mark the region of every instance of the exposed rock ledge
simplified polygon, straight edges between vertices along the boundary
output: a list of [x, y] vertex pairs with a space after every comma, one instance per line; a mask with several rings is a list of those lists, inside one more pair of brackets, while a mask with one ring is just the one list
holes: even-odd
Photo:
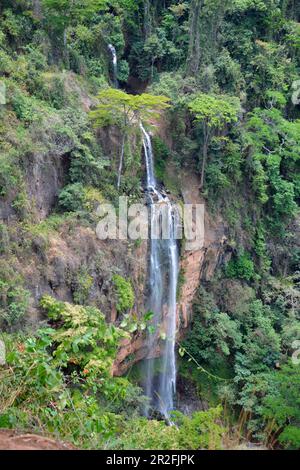
[[75, 450], [75, 447], [73, 445], [54, 440], [46, 437], [30, 434], [20, 434], [15, 431], [11, 430], [7, 430], [3, 429], [5, 430], [0, 430], [0, 450], [66, 450]]
[[[59, 300], [72, 302], [81, 273], [91, 276], [93, 281], [86, 303], [96, 306], [105, 313], [107, 320], [114, 323], [118, 321], [112, 290], [111, 277], [114, 271], [132, 280], [135, 292], [136, 304], [133, 314], [138, 315], [144, 311], [145, 288], [147, 276], [147, 242], [138, 247], [131, 243], [119, 241], [100, 242], [97, 238], [95, 232], [91, 227], [82, 226], [79, 221], [70, 223], [65, 221], [56, 233], [49, 232], [46, 238], [42, 235], [33, 235], [31, 241], [31, 249], [9, 260], [12, 269], [24, 278], [26, 287], [32, 294], [30, 307], [27, 321], [35, 327], [41, 319], [40, 312], [38, 307], [41, 296], [47, 293], [54, 296]], [[182, 252], [181, 266], [184, 277], [178, 309], [178, 324], [179, 338], [184, 335], [191, 322], [193, 300], [201, 280], [209, 280], [226, 255], [226, 227], [220, 217], [213, 217], [205, 210], [205, 231], [203, 248]], [[57, 150], [53, 156], [47, 154], [44, 160], [41, 155], [31, 155], [27, 161], [26, 182], [29, 198], [36, 213], [36, 222], [43, 220], [52, 212], [59, 190], [65, 182], [69, 163], [67, 154], [62, 153]], [[120, 347], [113, 371], [117, 375], [122, 375], [133, 364], [148, 356], [149, 352], [145, 335], [137, 335], [132, 339], [123, 341]], [[175, 173], [185, 203], [200, 204], [204, 202], [199, 192], [199, 179], [192, 169], [179, 172], [169, 164], [168, 171], [172, 177]], [[119, 136], [115, 129], [111, 129], [107, 138], [107, 147], [103, 144], [105, 152], [113, 152], [118, 146]], [[14, 214], [9, 212], [11, 200], [0, 204], [0, 217], [14, 226]], [[159, 128], [165, 141], [171, 133], [164, 131], [163, 123]], [[160, 355], [159, 343], [152, 354], [155, 358]]]

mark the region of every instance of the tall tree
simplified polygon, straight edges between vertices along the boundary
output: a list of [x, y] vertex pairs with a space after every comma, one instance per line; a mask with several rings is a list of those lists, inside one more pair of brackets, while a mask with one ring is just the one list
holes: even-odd
[[188, 106], [194, 116], [194, 120], [202, 125], [203, 138], [202, 153], [202, 164], [200, 189], [203, 189], [205, 176], [205, 170], [210, 146], [212, 138], [216, 132], [216, 131], [221, 130], [228, 124], [235, 123], [238, 119], [238, 112], [240, 108], [240, 104], [238, 98], [223, 96], [215, 96], [202, 93], [199, 93], [196, 98], [191, 101]]
[[190, 25], [190, 37], [188, 54], [187, 61], [187, 71], [188, 75], [192, 75], [197, 74], [199, 69], [201, 52], [200, 37], [201, 10], [203, 5], [203, 0], [191, 0], [190, 11], [190, 17], [189, 21]]
[[95, 127], [104, 127], [110, 125], [116, 125], [120, 128], [122, 136], [121, 150], [118, 173], [117, 187], [120, 187], [122, 171], [123, 170], [125, 147], [130, 131], [135, 129], [142, 122], [149, 123], [159, 117], [160, 112], [168, 107], [169, 98], [162, 96], [156, 96], [148, 94], [134, 95], [127, 94], [123, 91], [112, 88], [109, 88], [100, 92], [97, 97], [99, 102], [95, 110], [90, 113], [92, 119]]
[[186, 65], [186, 75], [197, 76], [201, 65], [211, 63], [214, 59], [219, 46], [219, 32], [221, 28], [225, 14], [229, 7], [231, 6], [232, 0], [191, 0], [189, 18], [190, 32], [190, 36], [187, 60]]
[[54, 32], [63, 38], [64, 50], [66, 54], [67, 38], [67, 29], [70, 25], [83, 22], [91, 18], [96, 13], [105, 10], [109, 4], [109, 0], [42, 0], [43, 13], [46, 22]]

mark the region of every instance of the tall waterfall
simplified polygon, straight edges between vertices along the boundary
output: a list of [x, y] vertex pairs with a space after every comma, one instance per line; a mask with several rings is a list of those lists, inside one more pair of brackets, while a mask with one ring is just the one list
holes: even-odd
[[[147, 190], [151, 212], [151, 232], [150, 251], [149, 284], [150, 291], [148, 301], [148, 309], [154, 313], [154, 323], [155, 331], [149, 335], [149, 359], [145, 362], [147, 367], [145, 389], [151, 405], [165, 417], [169, 421], [169, 412], [175, 407], [173, 402], [176, 389], [176, 362], [175, 351], [176, 329], [176, 301], [179, 265], [179, 256], [176, 238], [177, 214], [174, 210], [168, 197], [158, 189], [154, 173], [154, 160], [151, 139], [141, 123], [147, 174]], [[162, 363], [158, 374], [154, 369], [154, 357], [159, 334], [161, 337], [162, 349], [161, 353]]]
[[117, 76], [118, 70], [118, 62], [117, 55], [115, 47], [111, 44], [109, 44], [108, 47], [109, 51], [110, 51], [112, 56], [113, 72], [113, 82], [115, 87], [118, 88], [118, 80]]

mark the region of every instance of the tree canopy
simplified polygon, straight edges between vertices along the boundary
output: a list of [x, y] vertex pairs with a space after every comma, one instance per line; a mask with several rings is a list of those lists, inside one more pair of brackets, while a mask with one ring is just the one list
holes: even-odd
[[121, 153], [118, 174], [117, 188], [120, 187], [124, 158], [125, 147], [127, 139], [129, 133], [139, 128], [140, 122], [150, 123], [154, 124], [155, 120], [159, 118], [161, 112], [169, 107], [169, 98], [162, 96], [155, 96], [150, 94], [132, 95], [121, 90], [109, 88], [102, 91], [97, 95], [98, 104], [94, 110], [89, 113], [95, 127], [104, 127], [110, 125], [117, 125], [120, 129], [122, 134]]
[[160, 112], [169, 107], [169, 98], [162, 96], [156, 96], [144, 93], [140, 95], [131, 95], [121, 90], [110, 88], [100, 92], [97, 96], [99, 103], [96, 107], [90, 114], [95, 126], [102, 127], [111, 124], [119, 124], [121, 127], [131, 125], [134, 123], [139, 124], [140, 121], [145, 122], [155, 122], [155, 119], [159, 118]]
[[193, 115], [196, 122], [205, 122], [209, 128], [221, 128], [228, 124], [237, 122], [238, 118], [238, 113], [240, 109], [240, 104], [238, 99], [234, 97], [224, 96], [217, 96], [200, 93], [189, 103], [189, 108]]
[[193, 116], [196, 123], [202, 123], [203, 133], [203, 143], [201, 181], [201, 188], [203, 188], [206, 163], [210, 145], [213, 134], [215, 131], [224, 129], [226, 125], [234, 123], [238, 121], [238, 113], [240, 109], [240, 103], [237, 97], [207, 95], [209, 94], [199, 93], [193, 100], [189, 102], [188, 107]]

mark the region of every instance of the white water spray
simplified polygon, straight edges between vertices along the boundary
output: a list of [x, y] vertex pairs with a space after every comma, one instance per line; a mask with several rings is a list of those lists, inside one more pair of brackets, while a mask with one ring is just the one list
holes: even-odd
[[[145, 389], [151, 405], [155, 408], [169, 421], [169, 413], [174, 407], [174, 395], [176, 391], [176, 362], [175, 351], [177, 306], [176, 301], [179, 266], [179, 256], [176, 235], [177, 216], [168, 197], [158, 189], [154, 173], [154, 160], [151, 139], [141, 123], [147, 173], [147, 190], [150, 202], [151, 214], [151, 234], [149, 280], [150, 295], [148, 301], [148, 309], [154, 313], [154, 321], [155, 332], [150, 335], [148, 344], [149, 352], [149, 358], [146, 363], [147, 368]], [[157, 375], [154, 370], [154, 362], [153, 358], [157, 344], [159, 330], [163, 335], [161, 351], [162, 363], [161, 369]]]
[[109, 51], [110, 51], [112, 56], [113, 72], [113, 82], [115, 87], [118, 88], [118, 81], [117, 77], [118, 71], [118, 62], [117, 55], [115, 47], [111, 44], [109, 44], [108, 47]]

